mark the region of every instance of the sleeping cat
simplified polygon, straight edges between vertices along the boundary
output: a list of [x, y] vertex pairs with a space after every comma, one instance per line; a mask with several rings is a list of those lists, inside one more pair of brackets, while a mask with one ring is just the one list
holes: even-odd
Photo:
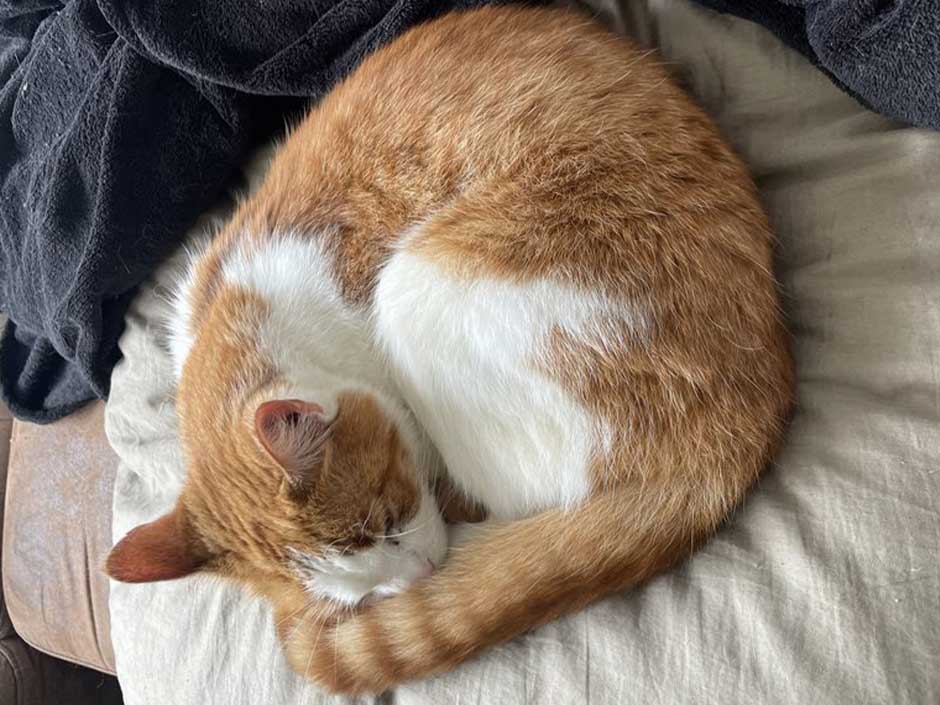
[[[265, 180], [198, 260], [180, 296], [174, 350], [180, 376], [177, 404], [189, 478], [174, 512], [129, 534], [113, 551], [107, 568], [117, 580], [156, 580], [210, 568], [242, 579], [272, 599], [288, 658], [296, 669], [334, 692], [377, 691], [448, 669], [489, 647], [616, 591], [637, 585], [685, 558], [720, 526], [773, 456], [792, 403], [792, 365], [771, 269], [771, 234], [748, 173], [701, 110], [676, 87], [658, 61], [571, 10], [492, 7], [450, 15], [417, 28], [375, 53], [319, 103], [279, 148]], [[439, 473], [438, 451], [454, 484], [489, 515], [443, 563], [444, 529], [429, 484]]]

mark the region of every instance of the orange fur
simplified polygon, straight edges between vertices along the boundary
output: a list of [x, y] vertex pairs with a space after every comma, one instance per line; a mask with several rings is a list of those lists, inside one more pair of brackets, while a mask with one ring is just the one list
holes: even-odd
[[[493, 7], [448, 16], [413, 30], [375, 54], [316, 106], [279, 149], [264, 183], [216, 240], [197, 281], [198, 337], [180, 384], [178, 410], [191, 470], [180, 505], [217, 566], [245, 579], [274, 602], [291, 664], [332, 691], [381, 691], [402, 681], [446, 670], [484, 649], [618, 590], [633, 587], [686, 557], [726, 519], [774, 455], [792, 404], [793, 372], [771, 269], [771, 233], [746, 170], [702, 111], [674, 84], [658, 61], [576, 13], [559, 10]], [[265, 303], [216, 281], [226, 252], [281, 232], [318, 233], [335, 253], [343, 294], [354, 305], [371, 301], [378, 271], [394, 248], [404, 246], [468, 281], [483, 278], [523, 282], [547, 278], [649, 305], [650, 330], [643, 340], [625, 330], [621, 346], [598, 347], [558, 329], [545, 343], [549, 362], [541, 370], [614, 431], [608, 448], [597, 448], [591, 466], [591, 496], [572, 510], [555, 509], [515, 522], [488, 526], [431, 578], [322, 630], [314, 625], [323, 619], [278, 567], [284, 545], [307, 542], [282, 515], [298, 506], [278, 499], [282, 480], [247, 427], [252, 389], [277, 382], [259, 352], [230, 342], [249, 340]], [[365, 502], [381, 495], [388, 511], [406, 511], [415, 491], [387, 459], [398, 457], [393, 427], [364, 399], [352, 399], [334, 440], [380, 429], [389, 436], [382, 457], [356, 456], [365, 445], [351, 441], [329, 461], [345, 464], [304, 528], [324, 543], [349, 533]]]

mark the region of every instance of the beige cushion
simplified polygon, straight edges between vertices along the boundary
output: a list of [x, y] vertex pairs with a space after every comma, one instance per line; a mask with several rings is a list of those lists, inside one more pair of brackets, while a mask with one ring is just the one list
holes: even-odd
[[105, 672], [114, 672], [114, 658], [111, 646], [108, 606], [108, 581], [99, 568], [110, 547], [111, 502], [116, 461], [103, 430], [103, 404], [98, 403], [54, 424], [43, 426], [14, 422], [11, 444], [3, 538], [3, 589], [9, 614], [18, 634], [31, 645], [46, 653]]

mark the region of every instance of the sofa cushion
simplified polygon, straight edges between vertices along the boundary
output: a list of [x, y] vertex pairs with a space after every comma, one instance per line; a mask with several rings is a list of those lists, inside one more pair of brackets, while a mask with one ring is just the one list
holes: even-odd
[[11, 445], [3, 530], [3, 588], [7, 609], [18, 634], [40, 651], [105, 672], [114, 673], [114, 658], [111, 646], [108, 607], [108, 582], [100, 567], [110, 546], [111, 506], [116, 459], [104, 435], [102, 402], [46, 427], [14, 421]]

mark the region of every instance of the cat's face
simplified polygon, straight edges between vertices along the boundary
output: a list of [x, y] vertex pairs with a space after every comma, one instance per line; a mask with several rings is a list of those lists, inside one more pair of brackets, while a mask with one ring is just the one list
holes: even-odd
[[366, 394], [340, 394], [334, 418], [327, 423], [321, 407], [297, 400], [282, 400], [264, 403], [256, 410], [256, 433], [284, 478], [278, 494], [293, 510], [286, 513], [293, 526], [281, 534], [287, 548], [279, 566], [300, 581], [307, 593], [346, 604], [356, 604], [365, 598], [378, 598], [398, 593], [416, 580], [431, 574], [445, 557], [446, 537], [443, 521], [426, 479], [420, 476], [402, 429], [395, 424], [375, 399]]
[[238, 419], [223, 433], [205, 424], [192, 424], [181, 414], [182, 433], [190, 461], [188, 480], [175, 511], [135, 530], [113, 549], [107, 571], [116, 579], [135, 582], [180, 577], [201, 568], [213, 570], [263, 587], [267, 581], [291, 581], [313, 600], [325, 600], [348, 606], [394, 594], [434, 571], [446, 553], [446, 531], [435, 500], [418, 468], [404, 429], [368, 393], [341, 394], [330, 413], [316, 402], [283, 398], [257, 403], [247, 419]]

